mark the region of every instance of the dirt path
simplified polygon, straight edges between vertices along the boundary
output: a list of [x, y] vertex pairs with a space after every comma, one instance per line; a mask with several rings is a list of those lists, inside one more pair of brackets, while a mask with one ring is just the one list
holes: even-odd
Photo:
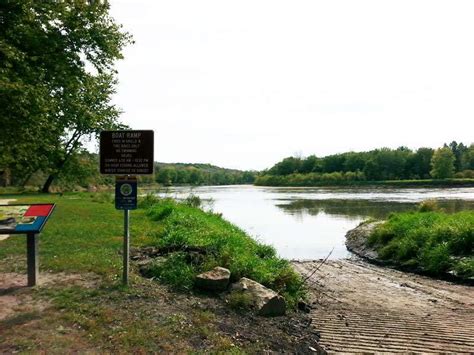
[[[441, 352], [470, 353], [474, 352], [474, 287], [457, 285], [376, 266], [357, 259], [346, 259], [327, 262], [309, 279], [312, 307], [311, 314], [314, 327], [321, 332], [321, 345], [331, 352], [337, 351], [348, 352]], [[294, 262], [295, 268], [304, 275], [310, 275], [320, 262]]]

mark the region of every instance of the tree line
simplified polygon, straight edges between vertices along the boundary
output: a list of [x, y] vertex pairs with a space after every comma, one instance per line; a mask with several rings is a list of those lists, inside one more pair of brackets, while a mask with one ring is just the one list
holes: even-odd
[[364, 152], [349, 152], [321, 157], [312, 155], [305, 158], [297, 157], [288, 157], [279, 162], [269, 169], [261, 173], [255, 182], [261, 185], [290, 184], [293, 180], [298, 186], [305, 183], [348, 181], [376, 181], [399, 180], [439, 179], [456, 178], [474, 178], [474, 143], [469, 146], [454, 141], [437, 149], [423, 147], [414, 151], [406, 147], [400, 147], [396, 149], [382, 148]]
[[[258, 172], [250, 171], [243, 171], [218, 167], [210, 164], [190, 163], [164, 163], [154, 162], [154, 175], [148, 175], [138, 176], [138, 181], [142, 184], [158, 184], [163, 186], [180, 185], [219, 185], [252, 184]], [[115, 181], [114, 176], [100, 174], [99, 167], [99, 155], [85, 150], [82, 150], [72, 155], [56, 178], [52, 186], [53, 190], [76, 190], [84, 188], [90, 188], [112, 186]], [[38, 187], [41, 189], [45, 180], [48, 176], [48, 173], [41, 170], [36, 170], [26, 181], [14, 179], [10, 185], [21, 187], [27, 186], [34, 188]], [[0, 176], [0, 186], [5, 185]]]
[[222, 185], [245, 184], [252, 184], [254, 181], [256, 176], [256, 172], [221, 168], [210, 164], [195, 164], [177, 163], [173, 164], [161, 163], [155, 163], [155, 176], [153, 177], [154, 181], [160, 184], [165, 185]]

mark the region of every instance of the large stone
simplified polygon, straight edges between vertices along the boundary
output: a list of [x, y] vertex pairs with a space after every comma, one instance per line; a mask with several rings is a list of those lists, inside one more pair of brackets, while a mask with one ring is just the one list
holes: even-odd
[[346, 246], [348, 250], [359, 256], [375, 262], [379, 260], [378, 252], [376, 251], [374, 247], [369, 246], [367, 242], [369, 237], [376, 227], [380, 225], [384, 221], [376, 221], [372, 222], [366, 222], [362, 223], [354, 229], [347, 232], [346, 237]]
[[196, 276], [195, 282], [195, 286], [203, 290], [212, 291], [222, 291], [226, 290], [229, 284], [230, 277], [231, 273], [228, 269], [221, 267], [215, 267], [215, 268], [207, 272], [202, 273]]
[[276, 292], [268, 288], [253, 280], [243, 277], [236, 283], [232, 285], [232, 292], [238, 292], [249, 295], [251, 297], [251, 301], [258, 314], [264, 316], [280, 316], [285, 314], [286, 308], [286, 303], [283, 297]]

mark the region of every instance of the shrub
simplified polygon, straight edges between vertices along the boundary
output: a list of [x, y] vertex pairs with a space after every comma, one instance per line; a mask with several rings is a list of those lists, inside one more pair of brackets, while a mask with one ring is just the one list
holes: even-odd
[[196, 195], [192, 194], [190, 194], [185, 200], [185, 204], [191, 207], [199, 208], [202, 204], [202, 201], [200, 197]]
[[419, 212], [431, 212], [440, 210], [440, 209], [436, 200], [425, 200], [420, 203], [418, 209]]
[[457, 276], [464, 278], [470, 278], [474, 277], [474, 257], [469, 257], [471, 258], [465, 258], [458, 260], [454, 267], [454, 270]]
[[144, 209], [149, 208], [159, 203], [160, 199], [159, 197], [152, 193], [147, 193], [144, 197], [140, 197], [138, 200], [138, 207]]

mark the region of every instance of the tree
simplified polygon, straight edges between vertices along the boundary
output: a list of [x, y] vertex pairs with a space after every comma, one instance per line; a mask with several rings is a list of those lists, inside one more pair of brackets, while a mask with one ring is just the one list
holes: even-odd
[[122, 57], [121, 51], [126, 44], [131, 43], [131, 37], [121, 29], [108, 14], [109, 8], [108, 2], [96, 1], [54, 1], [14, 0], [0, 2], [0, 125], [0, 170], [10, 171], [18, 183], [39, 169], [50, 175], [42, 188], [47, 193], [51, 184], [74, 154], [80, 149], [84, 138], [96, 135], [103, 130], [123, 127], [118, 122], [119, 110], [110, 102], [116, 82], [114, 62]]
[[300, 172], [303, 173], [309, 173], [313, 171], [316, 166], [318, 159], [315, 155], [310, 155], [305, 159], [303, 160], [300, 168]]
[[165, 168], [160, 168], [156, 176], [156, 181], [165, 185], [171, 185], [177, 181], [177, 172], [175, 168], [171, 167], [163, 167]]
[[298, 171], [301, 165], [301, 158], [289, 157], [284, 159], [280, 162], [270, 169], [271, 173], [277, 175], [288, 175], [294, 173]]
[[466, 150], [466, 151], [463, 155], [462, 161], [462, 165], [464, 170], [474, 170], [474, 144], [471, 144]]
[[458, 144], [456, 141], [452, 141], [449, 145], [449, 146], [453, 153], [455, 157], [455, 161], [454, 165], [456, 173], [462, 170], [463, 170], [463, 164], [462, 159], [463, 161], [463, 156], [466, 152], [468, 149], [462, 142]]
[[430, 177], [431, 163], [432, 157], [434, 153], [434, 149], [428, 148], [423, 147], [418, 149], [415, 153], [408, 158], [407, 165], [407, 170], [409, 178], [417, 178], [426, 179]]
[[444, 147], [436, 150], [433, 155], [431, 162], [432, 168], [431, 172], [431, 176], [436, 179], [440, 179], [449, 178], [453, 176], [454, 172], [454, 165], [456, 158], [452, 151], [449, 147]]

